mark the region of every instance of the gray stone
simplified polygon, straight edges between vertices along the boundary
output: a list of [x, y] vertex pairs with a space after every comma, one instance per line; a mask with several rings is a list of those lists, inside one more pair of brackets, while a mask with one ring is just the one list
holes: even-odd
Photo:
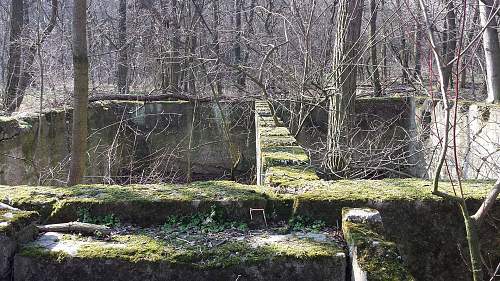
[[349, 210], [344, 213], [343, 214], [343, 221], [346, 221], [356, 223], [382, 224], [382, 219], [380, 213], [376, 210], [372, 209], [360, 208], [350, 208]]

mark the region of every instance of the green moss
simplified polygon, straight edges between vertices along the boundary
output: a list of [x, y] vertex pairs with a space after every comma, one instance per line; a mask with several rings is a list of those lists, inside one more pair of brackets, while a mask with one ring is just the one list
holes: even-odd
[[348, 243], [356, 246], [356, 252], [359, 265], [368, 275], [368, 280], [381, 281], [396, 281], [415, 280], [408, 271], [405, 266], [395, 244], [385, 240], [381, 233], [381, 229], [374, 229], [364, 224], [358, 224], [344, 221], [342, 227], [344, 236]]
[[296, 139], [291, 136], [265, 136], [265, 135], [260, 138], [262, 148], [270, 147], [283, 146], [296, 146], [297, 144]]
[[[300, 196], [303, 199], [327, 201], [337, 200], [338, 201], [365, 201], [369, 200], [376, 201], [390, 201], [397, 200], [412, 201], [416, 200], [420, 201], [424, 200], [443, 201], [441, 197], [436, 196], [432, 194], [431, 182], [427, 180], [417, 179], [386, 179], [382, 180], [351, 180], [299, 182], [293, 181], [288, 182], [288, 186], [292, 188], [302, 188], [308, 190]], [[493, 185], [494, 181], [463, 181], [464, 198], [468, 199], [484, 199]], [[453, 194], [453, 190], [450, 182], [440, 182], [440, 189], [441, 191]]]
[[62, 251], [52, 251], [40, 246], [32, 245], [27, 245], [29, 246], [24, 246], [19, 253], [22, 256], [34, 258], [40, 260], [46, 260], [59, 263], [62, 262], [68, 258], [70, 258], [68, 254]]
[[27, 130], [31, 128], [32, 126], [33, 120], [33, 116], [20, 117], [0, 116], [0, 122], [5, 129], [5, 127], [9, 128], [14, 129], [18, 128], [22, 130]]
[[225, 268], [233, 266], [252, 265], [272, 260], [293, 258], [299, 260], [310, 260], [327, 257], [331, 257], [343, 252], [336, 244], [324, 242], [317, 242], [307, 239], [295, 239], [288, 241], [275, 242], [261, 245], [254, 245], [247, 241], [230, 241], [217, 246], [211, 247], [203, 245], [194, 245], [175, 239], [169, 241], [154, 239], [146, 235], [133, 235], [113, 236], [111, 241], [106, 242], [82, 240], [78, 235], [65, 235], [64, 240], [78, 240], [82, 243], [74, 257], [60, 252], [53, 252], [32, 244], [25, 247], [21, 250], [21, 255], [53, 261], [60, 262], [66, 259], [73, 258], [99, 260], [120, 260], [135, 263], [142, 262], [163, 263], [186, 266], [197, 269], [204, 269]]
[[266, 127], [260, 128], [260, 134], [263, 136], [290, 136], [290, 133], [287, 127], [283, 127], [279, 126], [281, 127]]
[[37, 212], [29, 211], [18, 211], [4, 210], [0, 210], [0, 235], [12, 236], [16, 234], [16, 232], [29, 225], [35, 222], [40, 218]]
[[277, 146], [273, 147], [262, 148], [262, 157], [265, 171], [268, 167], [277, 166], [302, 165], [308, 164], [309, 160], [308, 156], [302, 148], [298, 146]]
[[[50, 223], [69, 221], [78, 219], [78, 209], [88, 208], [92, 217], [101, 217], [114, 213], [120, 221], [136, 223], [147, 225], [154, 223], [161, 224], [168, 215], [189, 215], [195, 212], [209, 209], [211, 205], [216, 204], [224, 205], [229, 214], [241, 215], [247, 211], [236, 210], [237, 206], [263, 205], [267, 196], [257, 187], [226, 181], [210, 181], [208, 182], [197, 182], [187, 185], [131, 185], [127, 186], [107, 185], [83, 185], [72, 187], [31, 187], [27, 186], [13, 187], [0, 187], [0, 197], [9, 198], [10, 202], [17, 207], [30, 210], [41, 210], [42, 217]], [[160, 215], [152, 215], [156, 213]]]
[[319, 179], [314, 170], [310, 168], [305, 166], [298, 166], [292, 166], [284, 167], [280, 166], [272, 167], [268, 168], [266, 172], [266, 184], [273, 186], [286, 188], [292, 186], [292, 185], [296, 187], [300, 186], [304, 186], [308, 183]]
[[[266, 212], [276, 212], [288, 214], [291, 202], [299, 202], [300, 211], [309, 211], [308, 215], [330, 222], [330, 218], [321, 217], [324, 206], [357, 206], [372, 202], [396, 201], [405, 202], [445, 201], [441, 198], [431, 194], [431, 182], [418, 179], [354, 180], [326, 181], [318, 180], [315, 171], [305, 166], [278, 166], [269, 168], [266, 174], [266, 183], [277, 188], [271, 189], [265, 186], [254, 186], [225, 181], [196, 182], [189, 185], [131, 185], [127, 186], [107, 185], [85, 185], [73, 187], [62, 187], [20, 186], [14, 187], [0, 186], [0, 198], [6, 198], [13, 206], [26, 210], [34, 210], [40, 213], [42, 220], [50, 219], [53, 223], [69, 221], [78, 219], [78, 210], [87, 207], [92, 217], [100, 217], [114, 213], [124, 223], [137, 223], [142, 225], [163, 224], [169, 215], [189, 216], [196, 212], [208, 211], [215, 204], [223, 207], [231, 217], [228, 219], [248, 219], [248, 208], [259, 206], [266, 206]], [[472, 200], [483, 200], [493, 185], [493, 181], [464, 181], [463, 186], [465, 198]], [[451, 185], [443, 181], [440, 185], [440, 190], [452, 193]], [[338, 217], [341, 211], [332, 209], [331, 214]]]

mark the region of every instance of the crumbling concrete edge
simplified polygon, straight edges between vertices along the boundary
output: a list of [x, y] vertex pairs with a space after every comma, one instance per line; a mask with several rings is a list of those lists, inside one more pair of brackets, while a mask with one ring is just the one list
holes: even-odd
[[395, 243], [386, 240], [384, 233], [384, 229], [382, 219], [380, 214], [377, 210], [364, 208], [343, 208], [342, 213], [342, 229], [349, 251], [351, 280], [354, 281], [379, 281], [386, 280], [411, 281], [415, 280], [406, 267]]

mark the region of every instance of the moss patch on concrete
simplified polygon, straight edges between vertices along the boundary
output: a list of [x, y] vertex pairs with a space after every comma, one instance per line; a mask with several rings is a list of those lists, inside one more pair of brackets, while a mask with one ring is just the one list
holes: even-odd
[[261, 147], [264, 148], [280, 146], [296, 146], [297, 144], [296, 139], [291, 136], [271, 136], [261, 135], [260, 139], [261, 143]]
[[136, 234], [134, 235], [121, 235], [113, 236], [111, 240], [106, 242], [95, 240], [84, 239], [75, 235], [64, 235], [64, 243], [73, 240], [81, 243], [75, 255], [71, 255], [62, 251], [52, 251], [35, 243], [29, 244], [22, 249], [20, 254], [24, 256], [56, 262], [62, 262], [67, 259], [75, 258], [93, 260], [120, 260], [135, 263], [143, 262], [160, 263], [167, 263], [173, 265], [185, 266], [196, 269], [204, 269], [227, 268], [232, 266], [253, 265], [265, 262], [283, 259], [310, 260], [335, 257], [344, 251], [334, 242], [319, 242], [308, 239], [293, 239], [285, 241], [273, 242], [260, 245], [247, 240], [239, 241], [230, 240], [225, 243], [211, 247], [200, 245], [195, 245], [174, 239], [169, 241], [156, 239], [144, 234]]
[[314, 181], [318, 181], [319, 179], [315, 172], [312, 168], [306, 166], [296, 165], [290, 166], [277, 166], [268, 168], [266, 172], [266, 184], [267, 184], [273, 187], [278, 187], [286, 189], [289, 188], [297, 188], [300, 186], [305, 186]]
[[272, 136], [286, 136], [290, 135], [290, 133], [287, 127], [264, 127], [259, 129], [259, 131], [261, 135]]
[[[43, 220], [48, 220], [53, 223], [77, 220], [79, 210], [87, 209], [94, 218], [114, 213], [121, 222], [138, 223], [142, 225], [163, 224], [170, 215], [186, 216], [195, 213], [209, 211], [212, 205], [220, 205], [231, 219], [248, 220], [248, 208], [265, 208], [268, 213], [274, 212], [288, 214], [292, 211], [292, 207], [301, 214], [332, 222], [340, 217], [340, 207], [354, 207], [363, 205], [396, 202], [444, 202], [442, 198], [432, 195], [430, 181], [415, 179], [359, 180], [325, 181], [319, 180], [314, 171], [306, 166], [294, 166], [286, 167], [276, 166], [268, 169], [266, 183], [274, 188], [246, 185], [225, 181], [196, 182], [190, 185], [131, 185], [127, 186], [109, 185], [85, 185], [73, 187], [40, 187], [20, 186], [16, 187], [0, 186], [0, 197], [15, 207], [39, 212]], [[463, 183], [464, 194], [467, 199], [477, 202], [485, 197], [494, 183], [491, 181], [467, 181]], [[452, 193], [452, 189], [449, 183], [441, 182], [441, 190]], [[318, 216], [325, 213], [323, 208], [331, 208], [326, 217]]]
[[35, 222], [40, 218], [37, 212], [29, 211], [5, 210], [0, 210], [0, 235], [9, 236], [13, 236], [19, 231], [25, 227]]
[[368, 280], [379, 281], [411, 281], [415, 280], [408, 271], [404, 265], [401, 257], [395, 244], [386, 240], [380, 230], [373, 229], [364, 224], [353, 223], [344, 221], [342, 227], [344, 236], [348, 243], [356, 246], [356, 251], [357, 261], [362, 270], [366, 272], [368, 276]]
[[248, 208], [264, 208], [267, 196], [255, 186], [250, 186], [227, 181], [211, 181], [209, 182], [198, 182], [187, 185], [131, 185], [127, 186], [109, 185], [83, 185], [72, 187], [32, 187], [28, 186], [12, 187], [0, 187], [0, 198], [5, 198], [13, 205], [23, 209], [40, 211], [42, 218], [50, 222], [66, 222], [78, 219], [78, 212], [85, 208], [93, 217], [100, 217], [105, 215], [114, 214], [121, 221], [142, 224], [142, 225], [161, 224], [171, 215], [188, 215], [209, 210], [211, 206], [215, 204], [224, 207], [228, 216], [245, 217], [248, 212]]
[[302, 148], [298, 146], [276, 146], [272, 147], [262, 148], [262, 158], [264, 169], [268, 167], [279, 166], [302, 165], [308, 164], [309, 160], [308, 156]]
[[[441, 197], [436, 196], [432, 194], [432, 184], [429, 180], [409, 179], [360, 180], [317, 181], [302, 182], [292, 181], [287, 183], [289, 187], [296, 188], [302, 187], [303, 191], [300, 197], [304, 199], [325, 201], [338, 200], [342, 201], [347, 200], [365, 200], [388, 201], [400, 200], [411, 201], [431, 200], [436, 201], [444, 201]], [[464, 198], [468, 199], [484, 199], [493, 185], [494, 181], [463, 181]], [[453, 194], [453, 190], [452, 185], [448, 182], [440, 182], [440, 189], [441, 191]], [[457, 192], [459, 188], [454, 188]]]

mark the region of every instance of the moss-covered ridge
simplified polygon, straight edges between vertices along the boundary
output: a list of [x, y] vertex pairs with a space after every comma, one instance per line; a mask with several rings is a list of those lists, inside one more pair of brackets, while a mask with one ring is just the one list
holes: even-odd
[[[370, 209], [355, 209], [343, 208], [343, 214], [342, 229], [351, 253], [351, 257], [353, 265], [353, 271], [361, 270], [366, 274], [367, 280], [376, 281], [415, 281], [413, 277], [408, 271], [397, 248], [395, 243], [388, 241], [384, 236], [384, 230], [379, 214], [379, 219], [370, 221], [370, 219], [363, 221], [350, 221], [350, 214], [357, 212], [363, 215], [370, 214], [378, 214], [378, 212]], [[357, 272], [354, 275], [361, 273]]]
[[212, 182], [199, 182], [187, 185], [131, 185], [127, 186], [107, 185], [83, 185], [72, 187], [36, 187], [26, 186], [10, 187], [6, 186], [0, 187], [0, 198], [5, 198], [13, 205], [23, 209], [40, 211], [43, 219], [49, 222], [64, 222], [77, 220], [82, 209], [86, 210], [94, 217], [100, 217], [111, 214], [116, 215], [121, 221], [143, 225], [163, 224], [170, 215], [188, 215], [198, 212], [208, 212], [212, 205], [220, 205], [224, 210], [228, 217], [232, 218], [247, 219], [248, 208], [265, 208], [266, 196], [253, 187], [226, 181], [214, 181]]
[[[207, 269], [226, 268], [234, 266], [247, 266], [267, 262], [291, 259], [298, 261], [329, 259], [335, 259], [342, 263], [345, 258], [343, 249], [333, 241], [316, 241], [311, 239], [297, 237], [290, 235], [285, 240], [257, 243], [258, 239], [267, 240], [269, 236], [258, 236], [250, 240], [232, 239], [214, 246], [210, 246], [187, 242], [183, 239], [164, 240], [152, 237], [146, 234], [132, 234], [130, 235], [115, 235], [109, 240], [105, 241], [87, 238], [83, 239], [79, 236], [73, 235], [59, 235], [49, 247], [40, 242], [36, 241], [25, 246], [19, 253], [23, 256], [60, 263], [70, 259], [95, 260], [119, 260], [134, 263], [142, 262], [153, 263], [165, 263], [175, 266], [181, 266], [203, 270]], [[64, 244], [67, 246], [57, 247], [57, 244]]]
[[[279, 186], [277, 189], [219, 181], [201, 182], [185, 185], [85, 185], [73, 187], [5, 186], [0, 186], [0, 197], [12, 205], [25, 210], [39, 211], [43, 220], [54, 222], [63, 222], [77, 219], [79, 210], [87, 209], [94, 218], [114, 213], [121, 221], [144, 225], [163, 224], [169, 216], [175, 215], [180, 216], [189, 215], [199, 212], [208, 212], [212, 205], [220, 206], [230, 219], [249, 220], [248, 208], [264, 208], [271, 218], [286, 219], [294, 213], [334, 223], [339, 219], [342, 207], [376, 206], [386, 204], [397, 204], [414, 208], [419, 204], [431, 206], [450, 206], [441, 198], [431, 194], [431, 182], [417, 179], [357, 180], [334, 181], [334, 182], [315, 180], [315, 173], [299, 167], [274, 167], [269, 170], [269, 184]], [[466, 181], [463, 185], [464, 194], [467, 199], [477, 205], [487, 194], [493, 183], [489, 181]], [[440, 185], [443, 191], [452, 192], [451, 184], [444, 182]]]
[[4, 236], [14, 238], [27, 227], [38, 221], [39, 217], [39, 213], [32, 211], [8, 210], [0, 210], [0, 236]]
[[257, 147], [258, 167], [258, 175], [261, 179], [260, 184], [264, 183], [273, 186], [278, 186], [282, 183], [287, 183], [291, 181], [310, 180], [317, 180], [319, 179], [315, 174], [313, 170], [308, 167], [310, 161], [309, 157], [303, 148], [298, 145], [296, 140], [291, 134], [287, 127], [276, 124], [275, 119], [272, 115], [268, 103], [261, 101], [256, 101], [255, 105], [256, 119]]

